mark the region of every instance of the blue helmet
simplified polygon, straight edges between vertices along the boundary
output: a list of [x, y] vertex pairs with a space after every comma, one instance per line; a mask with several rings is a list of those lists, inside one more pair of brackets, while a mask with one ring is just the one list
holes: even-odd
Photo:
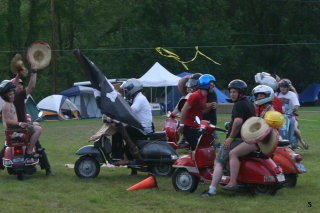
[[210, 82], [212, 82], [216, 81], [215, 77], [209, 74], [205, 74], [201, 76], [198, 81], [198, 88], [201, 89], [209, 89], [210, 86]]

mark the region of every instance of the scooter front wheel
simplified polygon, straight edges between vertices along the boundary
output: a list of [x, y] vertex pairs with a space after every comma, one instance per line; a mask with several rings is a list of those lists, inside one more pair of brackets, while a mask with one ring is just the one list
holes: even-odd
[[197, 188], [199, 182], [199, 178], [195, 176], [190, 173], [185, 169], [177, 169], [174, 173], [172, 177], [172, 183], [175, 189], [175, 190], [179, 191], [188, 192], [194, 192]]
[[162, 176], [171, 176], [173, 172], [174, 169], [173, 169], [172, 165], [168, 164], [163, 164], [159, 165], [155, 165], [152, 167], [152, 171], [155, 175]]
[[88, 156], [82, 156], [76, 161], [75, 165], [74, 170], [77, 176], [81, 178], [96, 178], [100, 171], [100, 166], [96, 159], [92, 157]]

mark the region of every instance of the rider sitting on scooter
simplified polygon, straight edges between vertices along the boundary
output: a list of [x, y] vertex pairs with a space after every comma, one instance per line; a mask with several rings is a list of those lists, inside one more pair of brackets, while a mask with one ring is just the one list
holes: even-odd
[[280, 127], [280, 135], [282, 139], [286, 139], [290, 141], [291, 146], [293, 149], [297, 148], [297, 141], [296, 139], [294, 129], [295, 131], [295, 119], [294, 115], [297, 111], [300, 105], [299, 102], [297, 95], [294, 92], [290, 91], [290, 86], [291, 82], [286, 79], [283, 79], [279, 81], [280, 93], [276, 94], [282, 101], [282, 110], [286, 120], [284, 125]]
[[227, 162], [229, 158], [229, 152], [234, 148], [243, 142], [241, 138], [240, 130], [243, 123], [249, 118], [255, 115], [255, 108], [253, 104], [247, 100], [245, 93], [246, 92], [247, 84], [241, 80], [237, 79], [230, 82], [228, 86], [229, 93], [232, 100], [234, 104], [232, 112], [231, 128], [228, 133], [227, 137], [223, 146], [220, 150], [214, 164], [214, 172], [213, 172], [211, 185], [210, 185], [208, 190], [205, 191], [200, 195], [201, 197], [212, 196], [216, 194], [216, 189], [221, 178], [223, 174], [223, 168]]
[[[223, 188], [232, 190], [237, 188], [237, 179], [240, 167], [240, 164], [239, 157], [247, 155], [250, 153], [258, 150], [258, 148], [257, 144], [254, 144], [242, 143], [240, 144], [230, 151], [229, 155], [230, 161], [229, 159], [230, 169], [230, 179], [229, 183], [225, 186]], [[252, 91], [252, 92], [254, 99], [254, 104], [255, 104], [257, 108], [262, 107], [263, 111], [257, 115], [260, 117], [264, 117], [265, 113], [268, 111], [273, 111], [275, 110], [272, 105], [272, 101], [274, 100], [274, 92], [272, 88], [268, 86], [262, 85], [257, 85]]]
[[181, 111], [180, 124], [179, 123], [178, 133], [183, 134], [187, 142], [190, 144], [191, 150], [195, 150], [199, 136], [200, 136], [198, 129], [198, 125], [194, 122], [194, 118], [197, 116], [201, 118], [203, 117], [203, 113], [205, 113], [209, 110], [211, 105], [207, 105], [207, 96], [209, 92], [211, 82], [215, 80], [213, 76], [208, 74], [205, 74], [200, 77], [198, 81], [198, 90], [192, 93], [184, 105]]
[[2, 98], [4, 101], [2, 109], [2, 113], [3, 123], [5, 129], [20, 128], [27, 128], [28, 130], [28, 134], [31, 135], [30, 142], [27, 148], [26, 153], [26, 158], [32, 159], [33, 157], [33, 149], [38, 138], [38, 135], [35, 134], [35, 130], [32, 126], [25, 122], [19, 122], [18, 119], [15, 106], [14, 107], [15, 93], [15, 86], [12, 82], [8, 80], [5, 80], [1, 82], [0, 87], [0, 94]]
[[[120, 88], [124, 94], [125, 98], [132, 103], [131, 108], [136, 117], [143, 127], [143, 132], [138, 129], [128, 125], [125, 128], [128, 134], [133, 141], [134, 143], [136, 139], [142, 138], [147, 134], [153, 132], [152, 121], [152, 116], [151, 107], [149, 102], [145, 96], [143, 95], [141, 91], [142, 91], [143, 87], [141, 83], [138, 79], [132, 78], [123, 83], [120, 87]], [[114, 164], [119, 165], [125, 165], [129, 163], [129, 161], [125, 153], [124, 158], [124, 159], [119, 161]]]

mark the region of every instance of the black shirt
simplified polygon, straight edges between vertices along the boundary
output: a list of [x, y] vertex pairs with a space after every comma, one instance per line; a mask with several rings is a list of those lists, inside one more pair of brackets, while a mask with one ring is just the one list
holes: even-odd
[[16, 92], [15, 94], [14, 105], [15, 106], [18, 119], [19, 122], [26, 122], [26, 115], [25, 100], [27, 96], [26, 91], [25, 89], [20, 92]]
[[[206, 120], [210, 121], [211, 124], [215, 125], [217, 124], [217, 120], [216, 109], [211, 109], [210, 111], [203, 115], [203, 119]], [[217, 102], [217, 96], [214, 90], [213, 92], [209, 92], [207, 96], [207, 103], [216, 102]]]
[[[257, 115], [255, 113], [255, 108], [253, 104], [254, 103], [249, 102], [246, 98], [243, 98], [234, 103], [234, 105], [232, 111], [231, 123], [230, 126], [231, 128], [228, 134], [228, 136], [231, 132], [234, 119], [238, 117], [243, 119], [243, 123], [249, 118]], [[241, 138], [241, 134], [240, 130], [236, 138]]]

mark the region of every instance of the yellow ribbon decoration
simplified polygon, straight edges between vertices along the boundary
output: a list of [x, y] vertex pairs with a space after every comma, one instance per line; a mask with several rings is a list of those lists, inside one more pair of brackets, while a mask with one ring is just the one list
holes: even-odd
[[190, 70], [189, 69], [186, 64], [191, 62], [195, 60], [199, 54], [203, 56], [214, 63], [218, 65], [222, 65], [221, 64], [213, 60], [200, 51], [199, 52], [198, 46], [195, 47], [196, 51], [195, 55], [191, 60], [187, 61], [182, 61], [178, 55], [168, 50], [161, 47], [157, 47], [155, 48], [157, 52], [163, 56], [175, 59], [177, 61], [183, 65], [186, 70]]

